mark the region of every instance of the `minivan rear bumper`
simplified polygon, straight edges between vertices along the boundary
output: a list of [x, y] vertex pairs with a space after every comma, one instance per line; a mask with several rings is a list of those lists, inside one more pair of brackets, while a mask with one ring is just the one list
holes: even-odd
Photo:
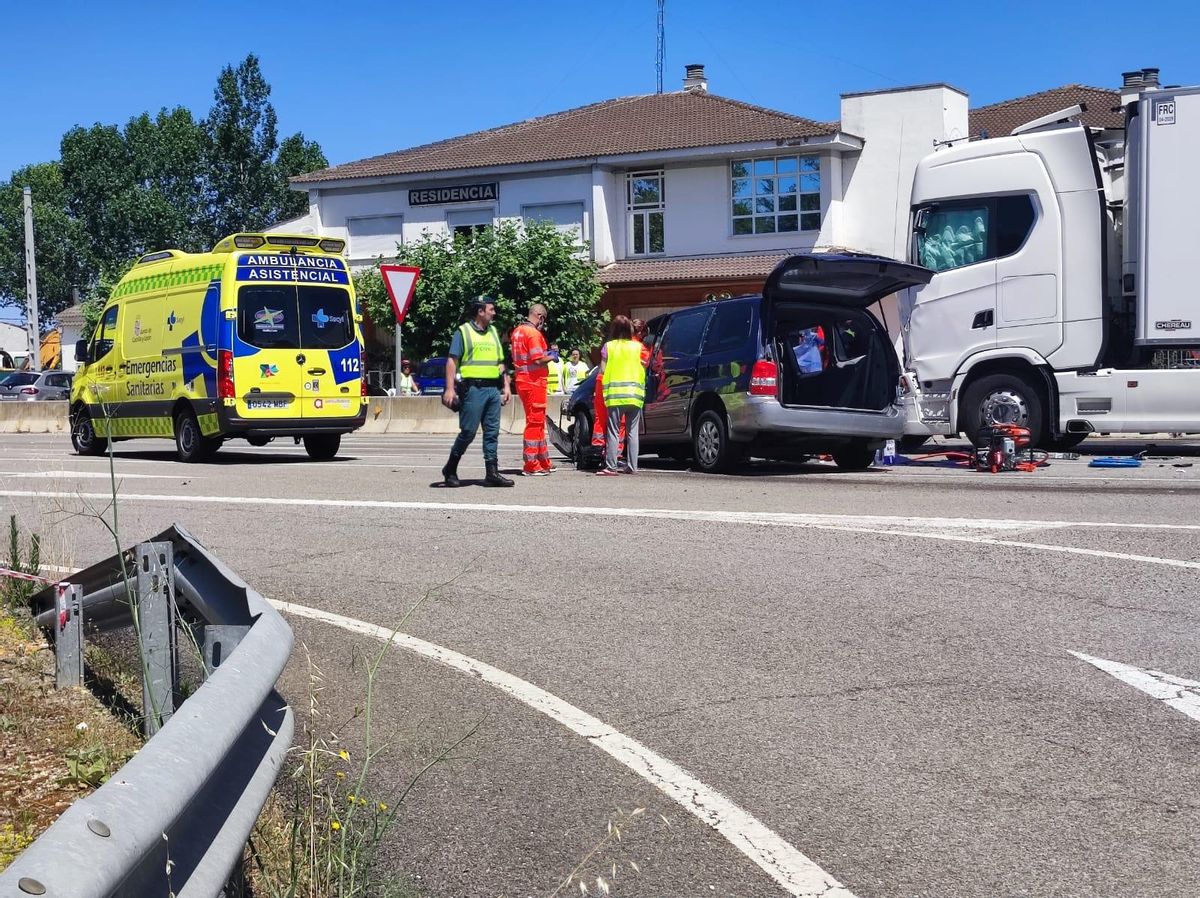
[[862, 411], [824, 407], [785, 407], [773, 396], [750, 396], [737, 403], [727, 403], [727, 410], [731, 438], [740, 442], [750, 441], [762, 436], [804, 437], [808, 436], [883, 440], [900, 438], [904, 433], [905, 418], [904, 409], [893, 404], [883, 412]]

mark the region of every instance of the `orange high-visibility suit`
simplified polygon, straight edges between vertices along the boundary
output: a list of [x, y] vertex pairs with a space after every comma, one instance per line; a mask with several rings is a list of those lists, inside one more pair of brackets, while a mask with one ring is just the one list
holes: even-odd
[[547, 344], [541, 332], [529, 322], [523, 322], [514, 329], [511, 339], [513, 364], [515, 373], [516, 391], [524, 409], [525, 421], [523, 449], [523, 472], [529, 474], [550, 471], [552, 467], [549, 456], [545, 425], [546, 420], [548, 371], [545, 364], [534, 364], [546, 357]]
[[[600, 375], [596, 377], [594, 392], [594, 410], [595, 414], [593, 427], [592, 446], [605, 447], [607, 409], [603, 396], [603, 379]], [[648, 363], [651, 350], [634, 337], [634, 341], [640, 344], [640, 353], [643, 365]], [[618, 443], [618, 454], [623, 451], [625, 438], [625, 424], [622, 420]]]

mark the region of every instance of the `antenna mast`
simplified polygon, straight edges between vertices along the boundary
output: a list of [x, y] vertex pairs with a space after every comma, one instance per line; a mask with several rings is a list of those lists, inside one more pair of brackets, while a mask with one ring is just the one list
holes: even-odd
[[665, 0], [657, 0], [657, 44], [656, 57], [657, 91], [658, 95], [663, 93], [663, 69], [665, 53]]

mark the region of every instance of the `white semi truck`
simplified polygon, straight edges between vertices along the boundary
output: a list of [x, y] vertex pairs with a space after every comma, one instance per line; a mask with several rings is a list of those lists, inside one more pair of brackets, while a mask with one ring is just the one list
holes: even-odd
[[1080, 124], [1078, 106], [1016, 128], [1012, 135], [941, 148], [918, 163], [913, 183], [911, 261], [936, 271], [928, 285], [907, 290], [900, 302], [908, 385], [913, 390], [909, 434], [976, 434], [984, 424], [1011, 423], [1029, 427], [1038, 446], [1066, 448], [1095, 432], [1200, 432], [1200, 280], [1191, 269], [1200, 257], [1200, 87], [1164, 89], [1154, 86], [1130, 93], [1123, 130], [1099, 131]]

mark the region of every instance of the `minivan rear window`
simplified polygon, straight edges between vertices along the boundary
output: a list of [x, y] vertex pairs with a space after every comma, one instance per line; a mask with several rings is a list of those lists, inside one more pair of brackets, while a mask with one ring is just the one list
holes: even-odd
[[744, 347], [749, 340], [752, 321], [753, 306], [751, 302], [741, 301], [717, 303], [714, 316], [707, 333], [704, 350], [705, 354], [735, 351]]
[[665, 356], [674, 358], [698, 355], [702, 336], [711, 313], [711, 307], [703, 307], [679, 312], [671, 317], [663, 340], [662, 349]]
[[353, 320], [348, 291], [342, 288], [282, 285], [260, 286], [243, 286], [238, 293], [238, 337], [246, 343], [261, 348], [335, 349], [347, 345], [354, 339]]

